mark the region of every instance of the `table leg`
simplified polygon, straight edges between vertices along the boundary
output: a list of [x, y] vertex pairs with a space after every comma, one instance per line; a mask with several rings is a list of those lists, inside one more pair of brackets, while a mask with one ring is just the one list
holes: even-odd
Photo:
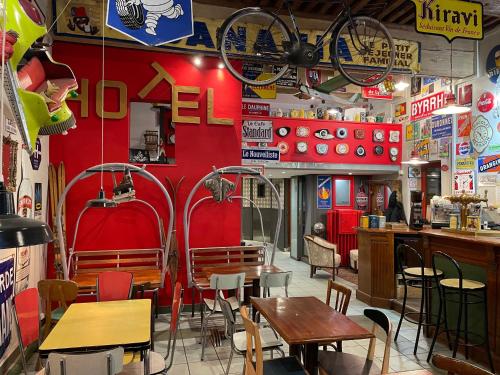
[[305, 344], [305, 357], [303, 363], [305, 368], [308, 372], [311, 375], [317, 375], [318, 373], [318, 344], [314, 344], [312, 343], [310, 344]]
[[150, 355], [149, 349], [144, 351], [143, 359], [144, 363], [144, 375], [149, 375], [150, 373]]
[[[252, 287], [251, 296], [254, 297], [260, 297], [260, 279], [254, 279], [252, 283]], [[253, 321], [256, 321], [256, 317], [257, 311], [256, 309], [252, 308], [252, 317]], [[249, 300], [248, 303], [250, 303], [250, 298], [247, 300]], [[256, 322], [259, 323], [259, 321]]]
[[295, 356], [301, 363], [301, 350], [302, 346], [300, 345], [289, 345], [289, 355], [291, 356]]

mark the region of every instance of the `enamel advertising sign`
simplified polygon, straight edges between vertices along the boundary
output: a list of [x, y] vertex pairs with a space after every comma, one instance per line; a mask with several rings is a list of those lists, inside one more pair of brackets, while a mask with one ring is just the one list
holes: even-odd
[[410, 0], [415, 4], [416, 12], [416, 22], [415, 27], [417, 32], [427, 34], [441, 35], [451, 42], [454, 38], [477, 39], [483, 39], [483, 6], [480, 2], [452, 0]]
[[267, 103], [242, 102], [242, 114], [245, 116], [251, 115], [256, 116], [269, 116], [270, 114], [270, 105], [271, 104]]
[[500, 155], [496, 154], [497, 155], [493, 155], [481, 157], [478, 158], [478, 169], [479, 173], [492, 172], [500, 172]]
[[107, 14], [106, 25], [115, 30], [143, 44], [151, 46], [156, 46], [171, 42], [193, 35], [193, 25], [192, 0], [109, 0], [107, 4]]
[[415, 101], [411, 103], [410, 121], [413, 121], [425, 118], [431, 116], [433, 111], [444, 107], [445, 103], [445, 93], [446, 92], [442, 91], [435, 94]]
[[244, 120], [242, 128], [242, 142], [254, 142], [269, 143], [273, 142], [273, 125], [272, 121], [266, 120]]
[[332, 209], [332, 180], [331, 176], [326, 176], [319, 175], [317, 178], [317, 209]]
[[2, 277], [3, 281], [0, 285], [0, 357], [2, 357], [10, 343], [11, 337], [12, 302], [13, 292], [15, 280], [14, 272], [14, 257], [3, 260], [0, 264], [0, 274]]

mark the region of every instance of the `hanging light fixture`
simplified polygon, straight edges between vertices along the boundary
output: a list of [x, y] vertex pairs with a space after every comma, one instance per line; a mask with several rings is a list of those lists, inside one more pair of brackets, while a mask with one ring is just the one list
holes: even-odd
[[421, 165], [429, 163], [427, 160], [421, 159], [417, 151], [414, 148], [411, 153], [410, 159], [406, 161], [403, 161], [400, 163], [415, 166]]
[[450, 115], [466, 113], [471, 111], [470, 107], [457, 104], [456, 96], [453, 92], [453, 46], [451, 41], [450, 46], [450, 91], [446, 94], [445, 99], [445, 106], [432, 112], [433, 115]]
[[95, 199], [88, 200], [86, 203], [86, 207], [93, 208], [108, 208], [117, 207], [117, 203], [113, 200], [105, 197], [105, 192], [102, 188], [98, 193], [98, 197]]
[[[0, 249], [12, 248], [42, 244], [50, 242], [54, 239], [52, 232], [46, 223], [40, 221], [27, 218], [15, 214], [15, 210], [14, 197], [12, 192], [6, 189], [3, 175], [0, 170]], [[5, 125], [4, 100], [5, 70], [6, 58], [5, 54], [6, 48], [6, 7], [4, 0], [2, 7], [3, 24], [0, 32], [2, 32], [2, 43], [0, 51], [1, 57], [1, 87], [2, 91], [0, 99], [0, 165], [3, 165], [3, 132]]]

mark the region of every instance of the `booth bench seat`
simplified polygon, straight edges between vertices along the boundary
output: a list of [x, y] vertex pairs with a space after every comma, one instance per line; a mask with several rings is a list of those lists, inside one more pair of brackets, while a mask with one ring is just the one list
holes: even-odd
[[[128, 272], [131, 272], [133, 275], [133, 282], [134, 286], [147, 285], [151, 288], [161, 288], [161, 274], [160, 270], [126, 270]], [[73, 276], [72, 281], [77, 282], [80, 293], [92, 293], [96, 291], [96, 282], [99, 272], [90, 272], [88, 273], [81, 273]], [[122, 271], [126, 271], [125, 270], [121, 269]]]

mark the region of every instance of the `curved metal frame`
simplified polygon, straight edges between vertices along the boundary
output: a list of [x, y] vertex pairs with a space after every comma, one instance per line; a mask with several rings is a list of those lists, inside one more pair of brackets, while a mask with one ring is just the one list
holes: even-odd
[[[184, 208], [183, 216], [184, 236], [185, 244], [186, 266], [188, 282], [189, 287], [193, 286], [190, 260], [189, 255], [189, 249], [190, 213], [191, 215], [190, 205], [191, 201], [198, 190], [204, 183], [205, 181], [214, 177], [226, 174], [248, 174], [269, 185], [275, 197], [278, 204], [278, 217], [273, 244], [273, 248], [270, 262], [271, 266], [274, 262], [275, 253], [281, 225], [283, 208], [281, 207], [280, 196], [276, 188], [269, 179], [264, 176], [257, 170], [249, 167], [241, 166], [229, 166], [222, 168], [216, 169], [202, 178], [197, 183], [192, 189], [186, 201]], [[205, 197], [196, 202], [193, 208], [203, 201], [209, 197]], [[227, 199], [230, 200], [232, 196], [228, 196]]]
[[161, 273], [162, 273], [162, 285], [164, 281], [165, 272], [167, 267], [168, 253], [170, 247], [171, 237], [173, 226], [173, 208], [172, 201], [168, 192], [158, 179], [154, 175], [147, 171], [142, 167], [126, 163], [104, 163], [106, 164], [96, 165], [85, 170], [71, 180], [59, 198], [59, 202], [57, 208], [56, 218], [58, 238], [61, 256], [61, 261], [63, 268], [64, 278], [68, 280], [69, 276], [66, 252], [62, 230], [62, 207], [67, 195], [73, 186], [79, 181], [89, 177], [97, 173], [107, 172], [123, 172], [127, 169], [140, 175], [144, 178], [154, 183], [159, 187], [167, 202], [169, 213], [169, 224], [166, 233], [166, 240], [163, 244], [163, 261]]

